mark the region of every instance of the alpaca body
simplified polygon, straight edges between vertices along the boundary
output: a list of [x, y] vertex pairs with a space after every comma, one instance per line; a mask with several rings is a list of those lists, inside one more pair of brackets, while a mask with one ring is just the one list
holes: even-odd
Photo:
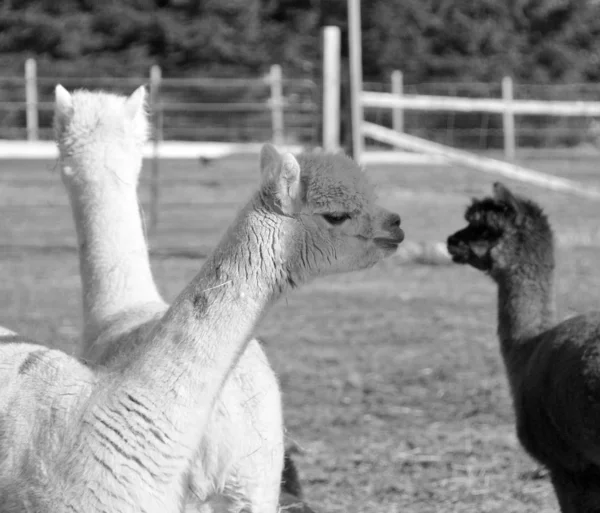
[[3, 388], [0, 435], [2, 440], [0, 463], [0, 510], [6, 513], [79, 512], [179, 512], [186, 485], [181, 470], [184, 450], [179, 443], [173, 443], [174, 430], [168, 413], [152, 407], [143, 387], [130, 385], [123, 387], [122, 376], [95, 373], [64, 353], [31, 344], [4, 344], [0, 350], [0, 372]]
[[[226, 383], [218, 400], [210, 423], [207, 427], [207, 436], [201, 441], [199, 449], [190, 471], [189, 488], [191, 492], [187, 498], [188, 510], [193, 511], [206, 501], [213, 507], [212, 511], [241, 511], [246, 508], [250, 511], [278, 511], [279, 498], [282, 478], [284, 447], [279, 387], [273, 385], [272, 372], [255, 372], [259, 369], [271, 369], [259, 342], [255, 339], [250, 342], [236, 368]], [[252, 390], [254, 395], [250, 398], [247, 390]]]
[[0, 400], [0, 511], [11, 513], [24, 512], [63, 511], [58, 503], [52, 505], [54, 509], [47, 509], [41, 498], [42, 490], [49, 487], [48, 476], [56, 472], [55, 463], [58, 459], [64, 443], [68, 439], [70, 427], [76, 423], [81, 410], [81, 404], [89, 397], [96, 378], [91, 371], [64, 353], [37, 344], [4, 342], [0, 347], [0, 386], [3, 391]]
[[161, 445], [161, 436], [174, 430], [168, 418], [155, 409], [140, 410], [146, 397], [143, 388], [130, 385], [122, 389], [122, 376], [93, 370], [63, 352], [30, 342], [17, 335], [1, 336], [0, 355], [0, 440], [0, 510], [4, 513], [32, 513], [85, 511], [126, 513], [135, 512], [179, 512], [185, 491], [184, 480], [166, 488], [155, 487], [154, 482], [172, 479], [172, 470], [168, 468], [170, 453], [165, 454]]
[[[271, 509], [277, 505], [281, 479], [284, 441], [283, 437], [279, 386], [262, 348], [256, 339], [252, 339], [225, 383], [218, 397], [204, 436], [191, 465], [185, 502], [187, 511], [238, 511], [242, 506], [253, 507], [258, 511], [268, 511], [264, 505], [266, 501]], [[134, 359], [136, 348], [143, 345], [158, 320], [151, 319], [130, 332], [126, 332], [113, 338], [111, 330], [120, 328], [131, 320], [129, 316], [122, 324], [117, 321], [105, 333], [110, 338], [112, 351], [104, 352], [92, 360], [96, 366], [109, 368], [123, 361]], [[105, 334], [103, 333], [92, 348], [102, 347]], [[202, 509], [203, 504], [212, 509]]]
[[[531, 340], [531, 354], [525, 359], [521, 373], [526, 378], [512, 386], [517, 418], [517, 432], [520, 442], [531, 455], [550, 469], [557, 468], [573, 473], [586, 472], [593, 466], [600, 473], [600, 311], [570, 318]], [[600, 480], [597, 486], [600, 492]]]
[[548, 468], [561, 509], [565, 513], [600, 513], [600, 311], [577, 316], [555, 325], [553, 297], [554, 261], [553, 235], [549, 223], [539, 207], [531, 201], [513, 196], [503, 185], [495, 184], [494, 197], [474, 202], [465, 215], [470, 226], [448, 237], [448, 249], [456, 263], [467, 263], [489, 274], [498, 283], [498, 334], [513, 401], [519, 442], [531, 456]]
[[[69, 193], [79, 240], [84, 313], [84, 336], [83, 359], [95, 366], [112, 367], [130, 359], [168, 309], [157, 290], [152, 277], [137, 196], [137, 185], [142, 163], [142, 145], [146, 138], [147, 121], [143, 108], [143, 90], [138, 90], [128, 99], [104, 93], [77, 92], [72, 97], [66, 91], [57, 89], [56, 129], [59, 146], [64, 154], [63, 180]], [[192, 511], [206, 501], [221, 504], [232, 503], [230, 510], [237, 511], [237, 503], [245, 502], [258, 511], [276, 511], [283, 461], [283, 435], [280, 394], [277, 379], [257, 341], [252, 340], [224, 386], [193, 466], [187, 497]]]
[[548, 469], [563, 513], [589, 513], [600, 512], [600, 313], [596, 312], [571, 318], [527, 341], [523, 347], [505, 356], [506, 367], [513, 376], [510, 380], [517, 425], [517, 436], [524, 449], [535, 459]]
[[520, 355], [510, 355], [506, 362], [516, 371], [515, 359], [522, 360], [522, 378], [511, 385], [517, 424], [517, 437], [527, 452], [548, 469], [562, 511], [566, 513], [591, 513], [600, 511], [600, 313], [594, 312], [571, 318], [531, 339], [529, 349], [520, 348]]

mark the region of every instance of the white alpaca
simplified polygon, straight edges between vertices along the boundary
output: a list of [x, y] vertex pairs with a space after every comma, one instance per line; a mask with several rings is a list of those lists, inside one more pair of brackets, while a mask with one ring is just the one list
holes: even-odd
[[[93, 372], [65, 354], [25, 344], [5, 344], [0, 351], [0, 385], [5, 390], [0, 407], [1, 436], [5, 443], [0, 445], [0, 510], [4, 512], [140, 512], [173, 513], [181, 511], [194, 453], [201, 444], [204, 429], [223, 384], [245, 348], [256, 325], [271, 304], [285, 291], [319, 276], [367, 268], [393, 253], [403, 238], [399, 217], [377, 206], [365, 174], [348, 158], [332, 155], [279, 155], [273, 147], [266, 144], [261, 153], [261, 186], [240, 213], [202, 269], [176, 300], [128, 362], [104, 372]], [[223, 461], [205, 461], [204, 469], [216, 476]]]
[[[169, 307], [159, 295], [152, 276], [137, 196], [137, 187], [142, 164], [142, 148], [149, 128], [144, 108], [145, 89], [141, 87], [128, 98], [102, 92], [77, 91], [71, 95], [62, 86], [56, 86], [55, 135], [60, 149], [62, 178], [70, 197], [78, 238], [83, 297], [84, 335], [83, 357], [89, 364], [107, 366], [122, 365], [147, 338], [151, 330]], [[275, 510], [278, 500], [283, 462], [283, 434], [280, 391], [277, 380], [258, 341], [252, 339], [222, 391], [193, 466], [186, 503], [195, 511], [206, 501], [227, 507], [227, 499], [232, 502], [231, 509], [236, 510], [238, 502], [246, 502], [255, 510]], [[206, 474], [206, 461], [222, 461], [217, 475]]]
[[139, 87], [129, 98], [102, 92], [78, 91], [72, 96], [59, 85], [56, 89], [54, 127], [59, 149], [62, 179], [69, 194], [76, 227], [80, 258], [80, 269], [83, 293], [84, 339], [84, 357], [97, 363], [107, 350], [98, 339], [108, 326], [123, 333], [152, 317], [163, 314], [168, 305], [161, 298], [153, 281], [137, 198], [137, 186], [142, 163], [143, 146], [148, 136], [149, 126], [145, 110], [145, 87]]

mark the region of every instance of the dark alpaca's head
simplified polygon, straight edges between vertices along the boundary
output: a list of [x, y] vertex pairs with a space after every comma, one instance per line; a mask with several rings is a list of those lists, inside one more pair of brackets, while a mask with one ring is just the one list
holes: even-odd
[[539, 272], [540, 266], [547, 270], [552, 270], [554, 265], [553, 234], [547, 218], [540, 207], [532, 201], [512, 194], [503, 184], [496, 182], [493, 186], [493, 196], [473, 201], [466, 211], [465, 216], [468, 226], [448, 237], [447, 242], [448, 251], [455, 263], [468, 264], [495, 277], [499, 277], [506, 272], [526, 272], [533, 267], [532, 272]]

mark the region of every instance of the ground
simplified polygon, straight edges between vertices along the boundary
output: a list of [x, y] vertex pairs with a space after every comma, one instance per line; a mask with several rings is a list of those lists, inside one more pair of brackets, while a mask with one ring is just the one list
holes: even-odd
[[[496, 336], [495, 289], [490, 279], [472, 269], [456, 265], [426, 266], [391, 258], [368, 271], [320, 280], [285, 297], [257, 329], [282, 383], [288, 438], [299, 448], [296, 457], [308, 501], [319, 511], [333, 513], [442, 512], [532, 512], [558, 511], [546, 474], [519, 448], [514, 431], [514, 420]], [[73, 354], [81, 324], [80, 288], [72, 222], [66, 196], [53, 162], [0, 160], [0, 323]], [[172, 300], [199, 268], [201, 262], [258, 180], [257, 156], [224, 159], [204, 167], [193, 161], [161, 162], [160, 225], [150, 238], [156, 279], [166, 298]], [[368, 171], [380, 186], [381, 203], [401, 214], [408, 241], [441, 241], [464, 224], [462, 214], [471, 197], [487, 193], [498, 176], [450, 167], [394, 166], [371, 166]], [[600, 307], [600, 204], [506, 180], [507, 185], [540, 201], [546, 208], [558, 237], [557, 301], [559, 318]], [[565, 158], [558, 156], [524, 162], [537, 169], [600, 186], [596, 160]], [[148, 212], [149, 184], [141, 185], [141, 195]], [[144, 177], [150, 177], [150, 164], [145, 163]]]

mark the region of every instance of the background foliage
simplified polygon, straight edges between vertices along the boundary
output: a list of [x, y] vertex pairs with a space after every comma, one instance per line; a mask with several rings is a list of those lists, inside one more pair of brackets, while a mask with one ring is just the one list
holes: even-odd
[[[149, 66], [157, 62], [168, 75], [221, 74], [225, 75], [256, 74], [275, 62], [296, 74], [318, 73], [320, 54], [320, 26], [334, 23], [346, 31], [346, 0], [118, 0], [98, 2], [91, 0], [4, 0], [0, 9], [0, 59], [5, 73], [10, 68], [19, 73], [25, 56], [32, 55], [39, 59], [42, 73], [65, 74], [100, 73], [119, 76], [146, 74]], [[485, 0], [371, 0], [362, 2], [364, 75], [370, 79], [386, 79], [392, 69], [402, 69], [408, 82], [459, 80], [464, 81], [495, 81], [507, 73], [519, 80], [541, 83], [561, 81], [584, 82], [598, 80], [600, 73], [600, 2], [585, 0]]]

